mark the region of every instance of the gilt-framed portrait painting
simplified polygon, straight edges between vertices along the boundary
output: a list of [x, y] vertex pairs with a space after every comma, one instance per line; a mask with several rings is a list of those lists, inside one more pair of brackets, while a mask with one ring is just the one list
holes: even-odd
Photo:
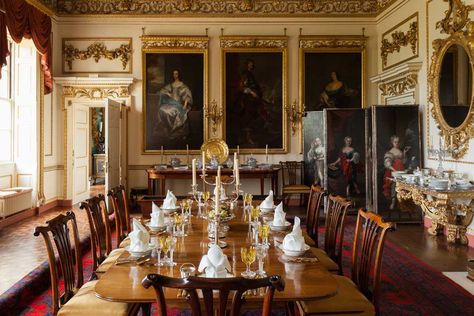
[[224, 138], [229, 147], [235, 149], [238, 145], [241, 153], [264, 153], [267, 145], [269, 153], [287, 153], [287, 122], [284, 107], [287, 103], [286, 89], [287, 85], [287, 37], [263, 37], [221, 37], [222, 69], [222, 96], [225, 119], [224, 120]]
[[203, 116], [207, 105], [208, 67], [208, 37], [165, 37], [143, 36], [142, 41], [143, 83], [143, 140], [144, 154], [154, 154], [160, 152], [162, 147], [165, 153], [183, 153], [188, 147], [191, 152], [198, 152], [207, 135], [207, 123]]
[[300, 36], [299, 41], [300, 93], [300, 99], [307, 111], [322, 110], [328, 108], [365, 108], [366, 65], [365, 54], [366, 37], [362, 36]]
[[388, 221], [405, 222], [422, 222], [422, 214], [420, 208], [415, 205], [410, 201], [398, 200], [395, 188], [395, 183], [392, 179], [392, 171], [406, 171], [411, 172], [417, 168], [422, 168], [421, 132], [421, 123], [418, 105], [393, 105], [391, 106], [376, 106], [372, 107], [373, 144], [372, 145], [374, 168], [373, 173], [374, 177], [373, 188], [373, 194], [374, 200], [373, 204], [374, 210]]

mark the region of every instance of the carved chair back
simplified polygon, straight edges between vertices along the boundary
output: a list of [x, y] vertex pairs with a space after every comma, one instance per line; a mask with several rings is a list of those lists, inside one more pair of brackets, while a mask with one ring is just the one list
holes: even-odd
[[348, 209], [352, 202], [341, 196], [337, 196], [330, 194], [328, 200], [328, 204], [326, 216], [325, 227], [326, 231], [325, 232], [324, 249], [330, 258], [338, 264], [339, 268], [339, 274], [342, 274], [342, 244], [344, 235], [345, 219]]
[[128, 234], [131, 230], [130, 215], [126, 189], [123, 185], [121, 185], [116, 187], [109, 190], [108, 195], [110, 199], [115, 218], [115, 224], [117, 235], [117, 248], [120, 243]]
[[[34, 236], [42, 235], [45, 242], [48, 255], [52, 288], [53, 310], [55, 316], [63, 305], [72, 298], [77, 291], [83, 284], [83, 273], [82, 260], [79, 243], [79, 236], [75, 214], [69, 210], [65, 215], [61, 214], [46, 222], [46, 226], [37, 226], [34, 232]], [[61, 291], [59, 286], [60, 274], [63, 276], [64, 282], [63, 290]], [[71, 234], [72, 236], [72, 244], [71, 241]]]
[[308, 235], [313, 239], [318, 247], [318, 232], [320, 213], [321, 202], [325, 199], [323, 197], [327, 195], [327, 191], [323, 190], [320, 185], [313, 185], [312, 184], [307, 207], [306, 220], [306, 230]]
[[93, 270], [95, 271], [100, 264], [104, 261], [112, 249], [111, 230], [108, 218], [108, 215], [106, 203], [104, 195], [101, 194], [97, 196], [80, 203], [80, 208], [86, 211], [90, 228], [93, 262]]
[[304, 163], [301, 161], [280, 161], [280, 163], [282, 170], [282, 180], [283, 186], [291, 185], [302, 184], [302, 180], [304, 175]]
[[[234, 316], [240, 315], [240, 310], [244, 302], [243, 296], [246, 291], [264, 287], [266, 290], [262, 308], [262, 316], [269, 316], [271, 313], [271, 306], [275, 289], [281, 291], [284, 289], [284, 280], [279, 276], [270, 276], [265, 278], [255, 279], [245, 279], [241, 277], [231, 278], [202, 278], [198, 277], [180, 278], [173, 278], [162, 275], [150, 274], [141, 282], [145, 288], [154, 287], [157, 299], [158, 308], [160, 316], [166, 316], [166, 302], [163, 288], [173, 288], [187, 291], [187, 300], [192, 310], [192, 315], [201, 316], [203, 310], [206, 311], [204, 315], [211, 316], [216, 315], [223, 316], [227, 315]], [[217, 301], [217, 314], [214, 313], [214, 292], [218, 292]], [[231, 294], [231, 299], [230, 314], [226, 314], [229, 294]], [[205, 308], [201, 310], [201, 304], [198, 290], [202, 291], [202, 296]]]
[[383, 250], [386, 234], [389, 230], [393, 230], [394, 226], [392, 222], [383, 222], [382, 217], [371, 212], [366, 212], [361, 209], [358, 212], [353, 245], [352, 264], [352, 279], [359, 289], [367, 298], [373, 302], [377, 312], [378, 310], [378, 296], [380, 285], [380, 276]]

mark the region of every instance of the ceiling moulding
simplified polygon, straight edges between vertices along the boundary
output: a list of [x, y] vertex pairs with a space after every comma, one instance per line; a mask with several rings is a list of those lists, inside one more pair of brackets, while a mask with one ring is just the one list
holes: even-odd
[[56, 14], [57, 0], [26, 0], [26, 2], [30, 4], [42, 12], [49, 16], [52, 16]]
[[382, 9], [391, 4], [394, 0], [35, 0], [46, 5], [53, 2], [56, 14], [61, 15], [108, 15], [106, 14], [141, 16], [157, 15], [164, 16], [218, 16], [231, 17], [254, 16], [302, 16], [306, 17], [321, 16], [376, 16]]

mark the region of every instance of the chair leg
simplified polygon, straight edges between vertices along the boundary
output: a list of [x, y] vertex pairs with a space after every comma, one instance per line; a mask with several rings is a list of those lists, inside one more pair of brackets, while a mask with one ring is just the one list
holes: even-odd
[[144, 316], [150, 316], [151, 314], [151, 303], [142, 303], [141, 305], [140, 303], [141, 315]]
[[294, 301], [290, 301], [286, 303], [286, 315], [291, 316], [296, 316], [295, 307], [295, 303]]

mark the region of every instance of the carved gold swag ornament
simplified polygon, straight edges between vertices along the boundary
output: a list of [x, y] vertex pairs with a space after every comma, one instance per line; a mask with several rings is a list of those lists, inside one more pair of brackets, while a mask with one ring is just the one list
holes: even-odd
[[393, 81], [394, 82], [384, 83], [380, 84], [379, 88], [382, 92], [382, 96], [397, 96], [401, 95], [410, 90], [415, 88], [418, 82], [418, 76], [415, 74], [410, 74], [405, 77], [399, 80]]
[[70, 70], [72, 70], [72, 64], [74, 60], [85, 60], [93, 58], [97, 64], [102, 57], [108, 60], [114, 60], [119, 58], [122, 63], [123, 69], [125, 70], [130, 59], [131, 53], [131, 48], [130, 44], [123, 44], [119, 47], [113, 50], [108, 50], [104, 43], [97, 42], [90, 45], [87, 49], [82, 51], [76, 48], [72, 45], [68, 44], [64, 46], [64, 50], [65, 60]]
[[417, 49], [418, 35], [418, 23], [419, 22], [415, 21], [409, 24], [409, 29], [406, 33], [399, 31], [395, 32], [391, 34], [392, 39], [391, 43], [387, 38], [382, 40], [381, 52], [381, 56], [384, 67], [387, 65], [387, 59], [388, 55], [394, 52], [400, 52], [401, 47], [404, 47], [410, 45], [413, 54], [416, 54]]

